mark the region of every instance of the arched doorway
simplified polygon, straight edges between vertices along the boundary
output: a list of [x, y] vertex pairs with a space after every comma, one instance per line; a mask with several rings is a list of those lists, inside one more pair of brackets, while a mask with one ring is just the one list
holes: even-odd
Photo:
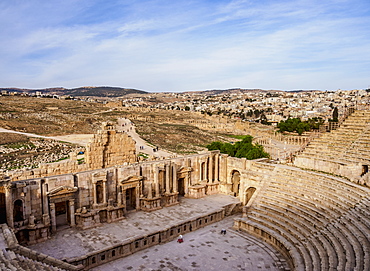
[[14, 223], [15, 222], [23, 221], [24, 220], [23, 213], [23, 201], [19, 199], [14, 202], [13, 215], [14, 219]]
[[232, 186], [231, 191], [234, 196], [237, 197], [239, 196], [240, 180], [240, 172], [236, 170], [235, 169], [232, 173], [231, 178]]
[[5, 223], [7, 223], [6, 210], [6, 206], [5, 193], [0, 193], [0, 224]]
[[250, 200], [251, 199], [253, 195], [256, 190], [257, 189], [253, 187], [249, 187], [245, 192], [245, 205], [247, 205]]

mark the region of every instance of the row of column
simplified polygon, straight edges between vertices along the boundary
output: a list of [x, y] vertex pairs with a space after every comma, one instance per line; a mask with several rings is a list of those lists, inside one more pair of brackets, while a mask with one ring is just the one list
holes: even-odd
[[92, 181], [93, 185], [93, 192], [94, 194], [93, 199], [94, 203], [92, 204], [96, 205], [99, 204], [103, 204], [107, 203], [107, 199], [106, 195], [107, 190], [106, 186], [107, 180], [106, 179], [100, 180], [98, 181], [102, 181], [103, 189], [103, 201], [102, 203], [98, 203], [97, 197], [98, 199], [97, 192], [97, 184], [98, 180], [94, 180]]
[[[219, 154], [217, 154], [213, 156], [212, 155], [210, 156], [204, 161], [201, 160], [200, 163], [199, 177], [200, 181], [206, 181], [209, 183], [218, 182], [219, 180]], [[204, 162], [204, 167], [202, 166], [203, 164]]]
[[[168, 194], [172, 193], [176, 193], [178, 192], [177, 173], [177, 165], [174, 163], [166, 163], [164, 167], [164, 172], [165, 170], [163, 183], [165, 186], [165, 193]], [[155, 166], [154, 173], [154, 177], [155, 193], [156, 197], [160, 197], [160, 187], [159, 172], [159, 168]], [[150, 183], [150, 189], [152, 189]], [[151, 195], [150, 191], [149, 194]]]

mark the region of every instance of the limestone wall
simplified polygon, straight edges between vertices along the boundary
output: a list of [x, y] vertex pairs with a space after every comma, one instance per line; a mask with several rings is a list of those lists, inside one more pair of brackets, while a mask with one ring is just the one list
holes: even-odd
[[117, 165], [121, 165], [126, 162], [129, 163], [133, 163], [137, 161], [136, 153], [135, 142], [128, 134], [123, 132], [119, 132], [115, 130], [113, 125], [108, 123], [103, 123], [102, 127], [90, 142], [87, 146], [85, 156], [86, 163], [89, 169], [105, 168]]

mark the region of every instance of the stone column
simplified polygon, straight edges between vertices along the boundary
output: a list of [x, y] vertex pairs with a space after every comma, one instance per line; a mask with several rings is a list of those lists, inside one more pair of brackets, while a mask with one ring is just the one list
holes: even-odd
[[202, 174], [203, 176], [203, 170], [202, 161], [199, 161], [198, 166], [199, 164], [199, 182], [203, 181]]
[[156, 192], [155, 190], [156, 193], [155, 197], [158, 197], [156, 198], [160, 197], [160, 189], [159, 184], [157, 181], [155, 184], [155, 188]]
[[173, 175], [173, 191], [174, 193], [178, 192], [177, 189], [178, 191], [177, 174], [177, 165], [175, 164], [174, 163], [172, 169], [173, 169], [172, 173], [173, 171], [172, 177]]
[[123, 202], [122, 204], [123, 200], [122, 194], [120, 191], [117, 196], [117, 201], [119, 206], [123, 205]]
[[48, 200], [46, 188], [48, 186], [44, 183], [43, 185], [42, 183], [43, 189], [42, 188], [43, 193], [42, 195], [43, 209], [43, 214], [48, 214]]
[[135, 208], [136, 210], [140, 210], [140, 183], [138, 183], [138, 186], [137, 184], [135, 191], [136, 189], [136, 204]]
[[12, 187], [11, 185], [7, 185], [6, 187], [5, 185], [5, 191], [6, 207], [6, 211], [7, 223], [9, 227], [14, 228], [14, 222], [13, 211], [14, 205], [13, 207], [12, 191]]
[[69, 201], [69, 205], [70, 219], [70, 226], [75, 226], [75, 201], [74, 199], [70, 199]]
[[153, 174], [154, 172], [153, 177], [154, 175], [153, 179], [154, 177], [154, 182], [157, 183], [159, 182], [158, 177], [158, 173], [159, 175], [158, 171], [158, 167], [154, 165], [154, 167]]
[[123, 189], [122, 192], [122, 205], [125, 206], [126, 209], [126, 189]]
[[219, 154], [216, 154], [215, 157], [215, 181], [218, 182], [219, 182]]
[[96, 185], [97, 181], [96, 180], [92, 180], [93, 188], [93, 204], [96, 205], [97, 203], [97, 194]]
[[56, 231], [56, 218], [55, 203], [51, 203], [49, 204], [50, 210], [51, 221], [52, 229], [52, 233], [55, 233]]
[[150, 183], [147, 185], [149, 185], [148, 190], [148, 199], [152, 199], [152, 182], [148, 182]]
[[170, 193], [171, 192], [170, 189], [170, 166], [171, 165], [167, 164], [165, 166], [165, 175], [166, 189], [166, 193]]
[[204, 175], [206, 181], [208, 181], [208, 168], [209, 162], [208, 164], [208, 159], [206, 159], [205, 164], [205, 175], [204, 173], [205, 177]]
[[214, 175], [213, 162], [213, 157], [212, 152], [209, 158], [209, 178], [208, 182], [211, 183], [213, 183], [214, 179]]
[[187, 194], [189, 193], [188, 188], [190, 184], [190, 174], [191, 174], [189, 170], [186, 174], [186, 176], [184, 182], [184, 188], [185, 196], [189, 195]]
[[107, 202], [107, 186], [106, 188], [107, 184], [107, 180], [103, 180], [103, 203], [106, 204]]

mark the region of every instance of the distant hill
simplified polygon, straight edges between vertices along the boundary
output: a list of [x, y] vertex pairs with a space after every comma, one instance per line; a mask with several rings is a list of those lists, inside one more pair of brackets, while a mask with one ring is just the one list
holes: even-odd
[[31, 89], [9, 88], [0, 88], [0, 92], [4, 91], [13, 92], [25, 92], [30, 94], [38, 92], [42, 92], [44, 94], [60, 95], [81, 96], [85, 96], [108, 97], [117, 97], [124, 96], [128, 94], [147, 94], [147, 92], [140, 90], [123, 88], [119, 87], [110, 87], [102, 86], [100, 87], [83, 87], [68, 89], [62, 87], [39, 89]]

